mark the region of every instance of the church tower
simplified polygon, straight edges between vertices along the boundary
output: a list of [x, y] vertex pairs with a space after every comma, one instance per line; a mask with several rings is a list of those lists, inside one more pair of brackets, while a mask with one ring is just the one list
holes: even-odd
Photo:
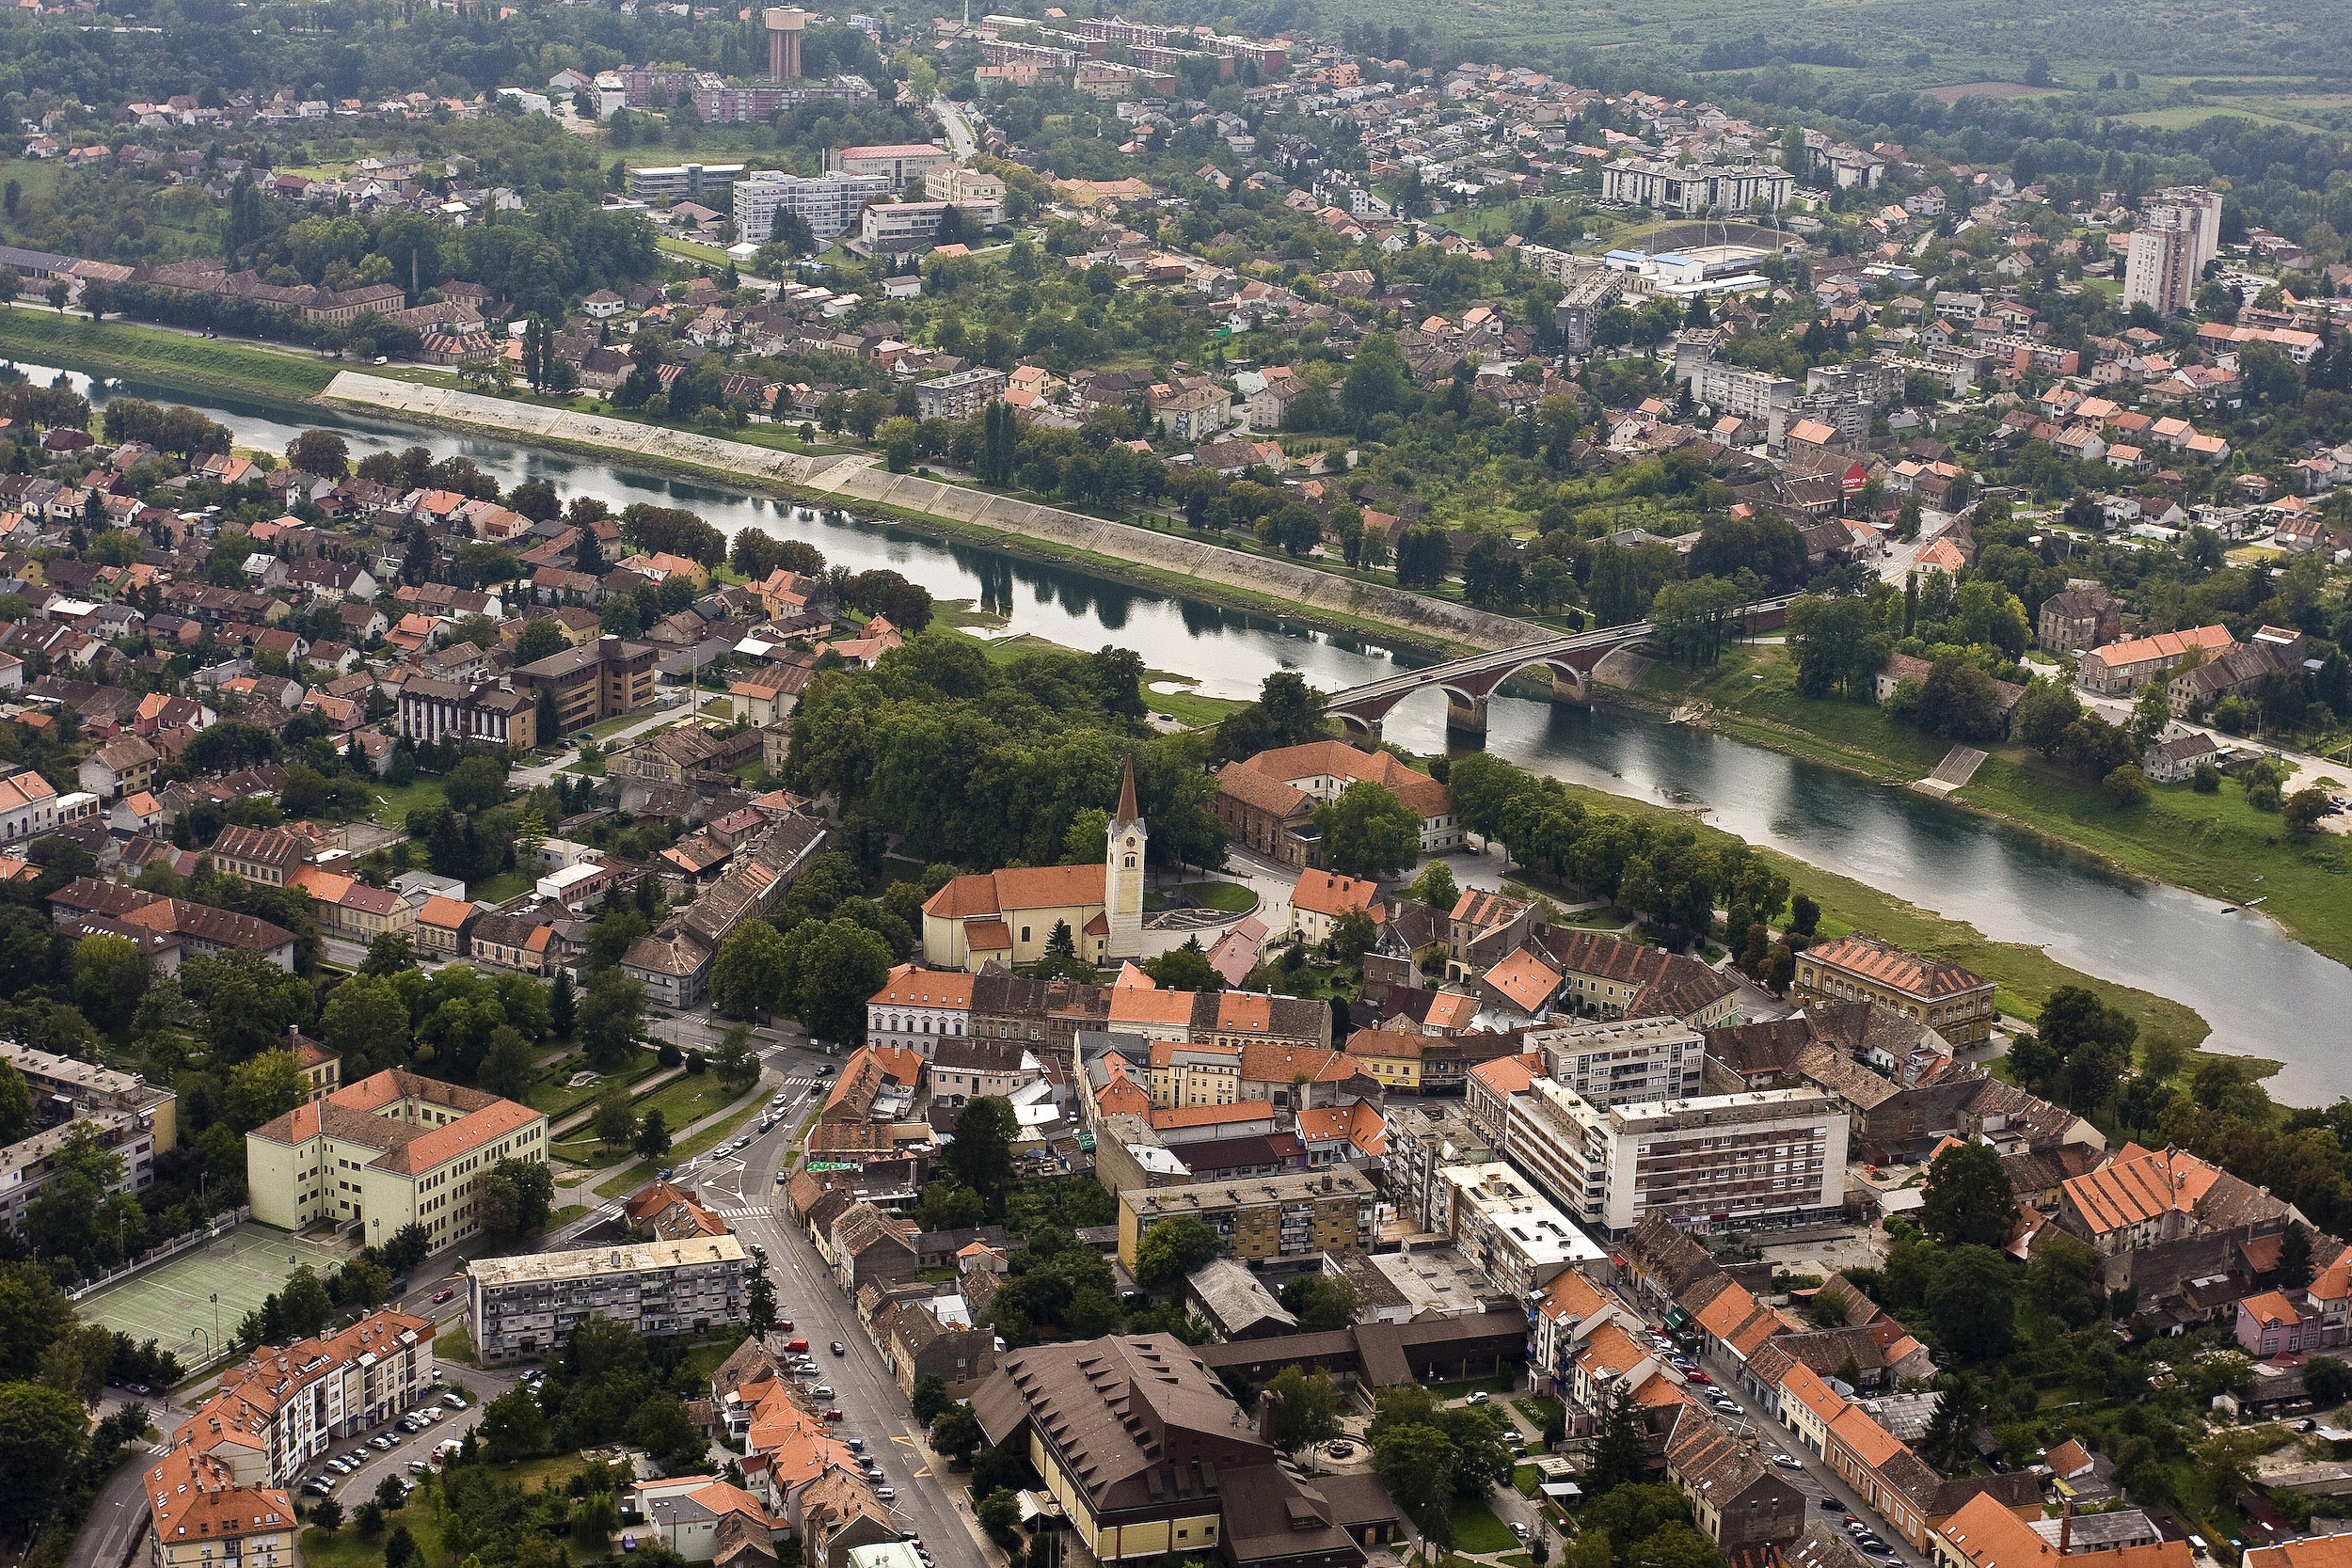
[[1148, 831], [1138, 807], [1131, 754], [1124, 763], [1119, 803], [1108, 823], [1104, 879], [1105, 918], [1108, 928], [1106, 957], [1113, 961], [1140, 957], [1146, 852]]

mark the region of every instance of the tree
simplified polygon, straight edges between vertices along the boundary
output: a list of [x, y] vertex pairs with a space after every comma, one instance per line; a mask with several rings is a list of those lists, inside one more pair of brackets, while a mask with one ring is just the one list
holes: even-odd
[[[6, 1473], [27, 1478], [40, 1477], [60, 1481], [70, 1475], [85, 1446], [86, 1410], [80, 1399], [72, 1393], [29, 1383], [0, 1383], [0, 1465], [8, 1466]], [[0, 1489], [0, 1528], [15, 1534], [49, 1516], [58, 1500], [50, 1485], [22, 1484]]]
[[1338, 799], [1314, 807], [1314, 825], [1323, 837], [1327, 863], [1336, 870], [1352, 877], [1376, 878], [1410, 864], [1419, 855], [1422, 816], [1384, 786], [1362, 779], [1351, 783]]
[[451, 769], [444, 781], [444, 798], [452, 810], [471, 814], [488, 810], [503, 801], [505, 791], [505, 773], [501, 765], [487, 756], [468, 756]]
[[2037, 1023], [2037, 1037], [2042, 1053], [2057, 1064], [2050, 1076], [2065, 1104], [2087, 1115], [2104, 1106], [2131, 1065], [2137, 1022], [2121, 1009], [2108, 1006], [2094, 993], [2083, 988], [2068, 986], [2056, 990], [2045, 1003]]
[[1195, 992], [1222, 990], [1225, 983], [1222, 975], [1210, 962], [1197, 937], [1188, 937], [1184, 943], [1143, 963], [1141, 968], [1156, 984], [1165, 989]]
[[534, 1053], [519, 1029], [502, 1024], [494, 1029], [488, 1049], [476, 1074], [480, 1086], [506, 1100], [520, 1102], [528, 1094], [534, 1069]]
[[740, 1023], [729, 1028], [723, 1037], [721, 1047], [711, 1062], [722, 1082], [738, 1089], [747, 1087], [759, 1077], [760, 1069], [759, 1056], [752, 1045], [750, 1028]]
[[2306, 1389], [2314, 1400], [2328, 1405], [2335, 1405], [2352, 1398], [2352, 1367], [2337, 1357], [2315, 1356], [2306, 1361], [2304, 1370]]
[[635, 1141], [635, 1148], [641, 1156], [648, 1160], [660, 1159], [671, 1148], [671, 1137], [666, 1128], [664, 1115], [659, 1106], [648, 1108], [642, 1119]]
[[2294, 792], [2285, 799], [2282, 808], [2282, 818], [2289, 831], [2297, 833], [2312, 833], [2318, 831], [2320, 821], [2331, 808], [2327, 790], [2317, 784]]
[[2026, 1275], [2026, 1298], [2039, 1310], [2072, 1327], [2083, 1327], [2097, 1312], [2102, 1293], [2099, 1288], [2101, 1261], [2093, 1249], [2052, 1227], [2038, 1236]]
[[1224, 1244], [1215, 1229], [1197, 1216], [1182, 1215], [1154, 1223], [1138, 1243], [1134, 1275], [1137, 1283], [1152, 1291], [1168, 1286], [1190, 1275], [1220, 1254]]
[[1940, 1394], [1936, 1411], [1919, 1443], [1926, 1458], [1949, 1474], [1963, 1473], [1975, 1460], [1972, 1436], [1987, 1407], [1982, 1385], [1975, 1378], [1964, 1374], [1947, 1374], [1936, 1380]]
[[957, 1464], [968, 1464], [974, 1452], [985, 1439], [977, 1418], [967, 1404], [952, 1404], [938, 1415], [931, 1424], [930, 1440], [934, 1449]]
[[1004, 1197], [1013, 1180], [1012, 1144], [1018, 1132], [1018, 1119], [1009, 1101], [1000, 1096], [984, 1096], [968, 1101], [959, 1113], [953, 1136], [941, 1161], [941, 1171], [956, 1183], [979, 1195], [992, 1217], [1002, 1216]]
[[493, 1464], [509, 1464], [545, 1452], [549, 1446], [549, 1427], [545, 1414], [535, 1396], [528, 1388], [516, 1387], [492, 1401], [483, 1411], [478, 1430], [487, 1457]]
[[668, 1470], [675, 1473], [702, 1466], [707, 1455], [710, 1443], [693, 1424], [682, 1403], [673, 1396], [660, 1393], [642, 1405], [629, 1424], [632, 1438]]
[[2010, 1342], [2014, 1318], [2014, 1282], [2006, 1258], [1999, 1252], [1982, 1245], [1963, 1245], [1944, 1254], [1926, 1299], [1930, 1318], [1944, 1347], [1964, 1361], [1979, 1362], [1993, 1359], [2005, 1352]]
[[1988, 1146], [1969, 1141], [1946, 1148], [1931, 1164], [1925, 1181], [1921, 1226], [1933, 1240], [1945, 1246], [1979, 1245], [1998, 1247], [2006, 1244], [2016, 1219], [2017, 1210], [2011, 1182], [1996, 1153]]
[[1374, 1469], [1393, 1501], [1427, 1540], [1440, 1546], [1452, 1544], [1451, 1513], [1454, 1492], [1455, 1454], [1452, 1443], [1435, 1426], [1412, 1424], [1385, 1431], [1374, 1443]]
[[999, 1547], [1009, 1550], [1018, 1545], [1020, 1539], [1016, 1528], [1020, 1518], [1019, 1499], [1009, 1488], [997, 1488], [974, 1506], [974, 1516]]
[[632, 1139], [636, 1130], [636, 1117], [628, 1085], [614, 1080], [600, 1092], [593, 1123], [599, 1142], [609, 1148], [625, 1148]]
[[285, 450], [288, 465], [300, 472], [340, 483], [350, 475], [348, 447], [343, 438], [330, 431], [315, 429], [300, 434]]
[[605, 1071], [618, 1067], [628, 1059], [642, 1018], [644, 1000], [643, 985], [615, 967], [596, 974], [588, 984], [585, 999], [580, 1009], [580, 1037], [589, 1065]]
[[1450, 868], [1443, 861], [1432, 860], [1418, 875], [1408, 890], [1411, 896], [1426, 907], [1438, 911], [1450, 911], [1458, 900], [1458, 891]]
[[226, 1098], [227, 1119], [237, 1131], [249, 1132], [307, 1101], [312, 1085], [291, 1052], [266, 1051], [231, 1069]]
[[746, 1290], [746, 1323], [754, 1338], [762, 1338], [773, 1330], [777, 1322], [773, 1283], [764, 1269], [757, 1269], [753, 1273]]
[[552, 1033], [559, 1037], [569, 1037], [576, 1026], [577, 1000], [568, 970], [560, 971], [549, 993], [549, 1022]]
[[1284, 1368], [1266, 1386], [1277, 1402], [1273, 1416], [1275, 1446], [1290, 1455], [1343, 1434], [1341, 1397], [1327, 1371], [1318, 1369], [1311, 1374], [1295, 1364]]
[[100, 1029], [110, 1032], [127, 1022], [152, 980], [149, 959], [129, 938], [104, 934], [85, 935], [75, 945], [73, 956], [74, 999], [84, 1015]]
[[[509, 1158], [501, 1160], [475, 1181], [476, 1211], [485, 1236], [495, 1241], [536, 1233], [546, 1227], [552, 1211], [553, 1175], [543, 1162]], [[648, 1112], [648, 1118], [660, 1113]]]
[[344, 1522], [344, 1512], [340, 1502], [331, 1496], [321, 1499], [311, 1510], [311, 1524], [330, 1540]]
[[1648, 1472], [1648, 1449], [1644, 1424], [1629, 1389], [1621, 1381], [1611, 1388], [1601, 1414], [1600, 1428], [1585, 1475], [1588, 1486], [1597, 1497], [1619, 1486], [1641, 1483]]
[[747, 920], [738, 925], [725, 938], [712, 967], [710, 984], [713, 1002], [719, 1010], [730, 1017], [757, 1020], [770, 1013], [785, 1010], [789, 1003], [790, 966], [787, 959], [785, 938], [766, 921]]
[[2290, 1220], [2282, 1233], [2278, 1260], [2276, 1284], [2282, 1290], [2299, 1290], [2310, 1283], [2313, 1271], [2313, 1262], [2311, 1231], [2298, 1220]]
[[1284, 1285], [1279, 1295], [1283, 1307], [1297, 1319], [1301, 1332], [1330, 1332], [1352, 1326], [1361, 1308], [1360, 1292], [1345, 1276], [1311, 1273], [1300, 1275]]
[[406, 1495], [397, 1476], [389, 1474], [382, 1478], [374, 1494], [374, 1500], [386, 1512], [397, 1512], [405, 1506]]
[[371, 941], [358, 974], [373, 977], [381, 977], [417, 967], [414, 941], [406, 931], [389, 930], [379, 934]]
[[[569, 643], [558, 623], [551, 619], [542, 617], [529, 621], [517, 638], [514, 655], [516, 665], [528, 664], [562, 652]], [[543, 743], [557, 738], [551, 733], [539, 736]]]

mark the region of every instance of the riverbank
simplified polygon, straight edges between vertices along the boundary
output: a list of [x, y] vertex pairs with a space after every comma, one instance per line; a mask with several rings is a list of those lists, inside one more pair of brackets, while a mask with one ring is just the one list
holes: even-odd
[[[2267, 894], [2262, 911], [2295, 939], [2338, 962], [2352, 962], [2352, 847], [2336, 835], [2292, 835], [2278, 814], [2253, 811], [2233, 782], [2214, 795], [2198, 795], [2188, 784], [2156, 785], [2143, 805], [2118, 808], [2100, 788], [2056, 767], [2021, 743], [1996, 743], [1969, 784], [1946, 797], [1949, 802], [2085, 854], [2127, 876], [2184, 888], [2232, 905]], [[1649, 671], [1643, 694], [1653, 699], [1708, 704], [1704, 722], [1740, 739], [1883, 782], [1906, 784], [1928, 775], [1950, 743], [1920, 733], [1871, 706], [1797, 694], [1792, 663], [1782, 646], [1742, 645], [1728, 650], [1717, 667], [1695, 674], [1663, 664]]]
[[1376, 641], [1446, 655], [1516, 645], [1545, 634], [1528, 623], [1393, 588], [1344, 578], [1298, 562], [1279, 561], [914, 475], [888, 473], [865, 457], [818, 456], [522, 401], [432, 388], [346, 370], [316, 400], [378, 416], [601, 457], [620, 451], [643, 462], [729, 483], [751, 483], [814, 506], [854, 504], [860, 512], [1053, 563], [1077, 565], [1138, 586], [1304, 621]]
[[[2212, 1028], [2194, 1008], [2165, 997], [2102, 979], [2065, 965], [2036, 945], [1994, 941], [1968, 923], [1938, 915], [1852, 879], [1830, 872], [1775, 849], [1751, 847], [1799, 891], [1815, 899], [1822, 911], [1821, 935], [1834, 936], [1858, 930], [1883, 937], [1913, 952], [1963, 965], [1996, 983], [1996, 1005], [2004, 1014], [2032, 1020], [2054, 991], [2068, 985], [2092, 990], [2137, 1022], [2141, 1045], [2171, 1040], [2197, 1057]], [[1590, 811], [1652, 818], [1692, 814], [1583, 785], [1566, 783], [1565, 789]], [[1703, 843], [1726, 845], [1744, 842], [1738, 835], [1699, 821], [1695, 826]], [[2280, 1069], [2279, 1062], [2232, 1053], [2230, 1059], [2249, 1065], [2257, 1075], [2267, 1077]]]
[[280, 352], [116, 322], [95, 323], [87, 318], [15, 309], [0, 309], [0, 357], [24, 358], [95, 374], [125, 377], [201, 396], [226, 394], [265, 404], [299, 418], [308, 399], [325, 390], [337, 373], [338, 363], [317, 356]]

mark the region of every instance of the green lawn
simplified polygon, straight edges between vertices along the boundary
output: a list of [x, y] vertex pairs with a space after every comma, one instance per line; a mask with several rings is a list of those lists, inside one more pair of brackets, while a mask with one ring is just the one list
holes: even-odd
[[407, 785], [395, 787], [388, 785], [376, 786], [377, 798], [381, 803], [374, 818], [380, 825], [405, 830], [407, 816], [411, 811], [441, 808], [445, 803], [442, 779], [419, 775]]
[[1143, 697], [1154, 711], [1163, 712], [1178, 721], [1193, 728], [1209, 727], [1249, 705], [1240, 701], [1204, 696], [1189, 687], [1174, 691], [1151, 690], [1151, 684], [1181, 678], [1155, 672], [1147, 672], [1147, 688]]
[[[632, 1102], [640, 1118], [654, 1109], [660, 1110], [665, 1126], [674, 1132], [727, 1105], [739, 1093], [722, 1086], [715, 1073], [707, 1072], [697, 1075], [681, 1075]], [[576, 1163], [598, 1162], [599, 1146], [592, 1133], [569, 1138], [555, 1150], [562, 1157]], [[623, 1151], [604, 1149], [605, 1157]]]
[[[384, 1568], [384, 1537], [380, 1535], [371, 1541], [347, 1522], [330, 1537], [315, 1527], [304, 1529], [301, 1538], [301, 1556], [308, 1568]], [[424, 1494], [421, 1488], [405, 1507], [388, 1515], [387, 1533], [393, 1523], [405, 1526], [415, 1540], [428, 1568], [446, 1568], [453, 1560], [442, 1544], [440, 1524], [433, 1508], [421, 1504]], [[356, 1496], [343, 1501], [347, 1517], [365, 1497]]]
[[84, 318], [13, 308], [0, 310], [0, 354], [85, 370], [106, 372], [184, 388], [193, 393], [228, 392], [279, 401], [308, 397], [323, 389], [344, 366], [312, 352], [278, 352], [119, 322], [94, 324]]
[[1561, 1402], [1549, 1396], [1531, 1394], [1515, 1399], [1512, 1402], [1515, 1408], [1532, 1422], [1539, 1434], [1552, 1419], [1565, 1419], [1565, 1409]]
[[469, 888], [469, 898], [501, 904], [532, 889], [536, 883], [536, 873], [517, 869], [501, 873]]
[[614, 1198], [625, 1196], [652, 1180], [657, 1171], [698, 1155], [734, 1134], [764, 1106], [755, 1097], [744, 1109], [693, 1138], [674, 1145], [659, 1161], [642, 1161], [596, 1187], [599, 1196]]
[[555, 1120], [593, 1101], [613, 1079], [632, 1084], [657, 1069], [656, 1053], [637, 1047], [629, 1063], [603, 1074], [596, 1083], [576, 1089], [567, 1086], [570, 1077], [588, 1068], [584, 1057], [575, 1051], [566, 1053], [537, 1072], [525, 1102]]
[[1244, 913], [1255, 909], [1258, 900], [1256, 894], [1246, 885], [1231, 882], [1212, 880], [1182, 884], [1180, 890], [1201, 907], [1228, 913]]
[[472, 1365], [475, 1357], [468, 1328], [461, 1326], [452, 1326], [437, 1332], [434, 1338], [435, 1354], [438, 1360]]
[[1462, 1552], [1479, 1554], [1508, 1551], [1518, 1544], [1516, 1535], [1482, 1501], [1456, 1498], [1452, 1513], [1454, 1549]]

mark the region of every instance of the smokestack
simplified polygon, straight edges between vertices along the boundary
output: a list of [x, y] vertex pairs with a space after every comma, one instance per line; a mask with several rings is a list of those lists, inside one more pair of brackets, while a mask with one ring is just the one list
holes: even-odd
[[2070, 1548], [2072, 1524], [2075, 1513], [2076, 1504], [2071, 1497], [2067, 1501], [2062, 1515], [2058, 1545], [2059, 1554], [2066, 1555]]
[[1279, 1398], [1270, 1390], [1261, 1390], [1258, 1397], [1257, 1410], [1258, 1421], [1258, 1434], [1261, 1441], [1270, 1446], [1275, 1445], [1275, 1413]]

